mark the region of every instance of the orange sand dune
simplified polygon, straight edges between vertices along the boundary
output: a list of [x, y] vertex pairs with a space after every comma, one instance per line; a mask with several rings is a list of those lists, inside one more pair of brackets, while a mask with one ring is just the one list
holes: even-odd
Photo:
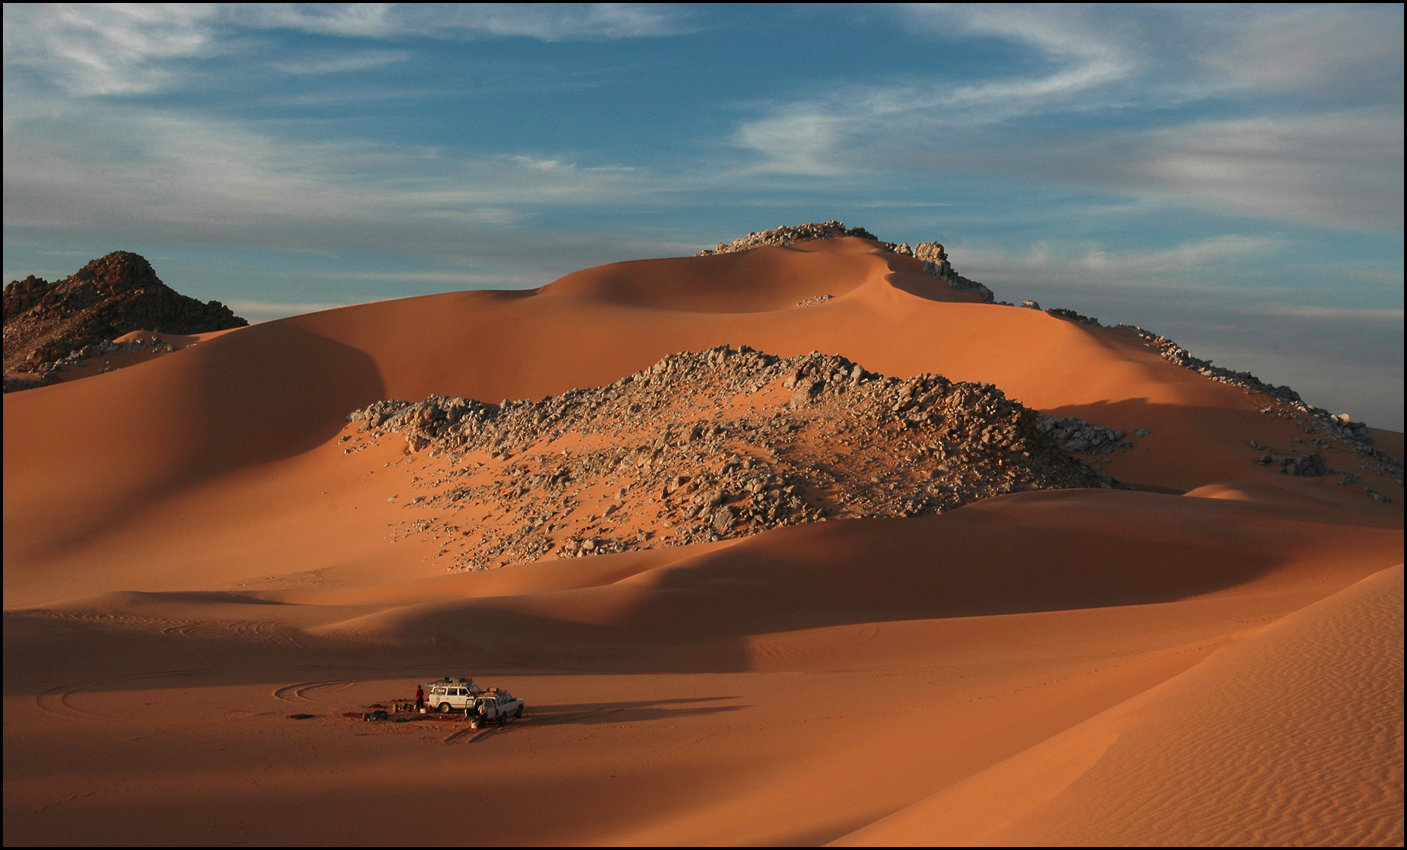
[[[1396, 502], [1381, 508], [1358, 489], [1337, 488], [1329, 478], [1292, 480], [1254, 464], [1253, 438], [1285, 451], [1299, 433], [1293, 423], [1258, 415], [1256, 398], [1167, 363], [1126, 332], [1080, 325], [1031, 310], [982, 305], [911, 268], [913, 262], [849, 237], [808, 244], [805, 250], [765, 248], [737, 255], [620, 264], [582, 271], [535, 292], [460, 293], [344, 308], [242, 329], [155, 362], [68, 385], [5, 398], [5, 528], [24, 528], [24, 534], [5, 534], [6, 592], [23, 565], [64, 557], [86, 541], [177, 501], [199, 483], [256, 466], [261, 490], [337, 473], [315, 471], [304, 455], [339, 433], [346, 412], [380, 398], [419, 399], [436, 392], [485, 399], [535, 397], [610, 382], [673, 351], [733, 343], [788, 355], [816, 349], [840, 352], [874, 370], [900, 376], [931, 370], [957, 380], [988, 380], [1029, 405], [1130, 431], [1146, 427], [1151, 433], [1104, 472], [1141, 486], [1176, 493], [1224, 480], [1271, 482], [1400, 517], [1401, 490], [1388, 478], [1372, 482]], [[802, 309], [792, 300], [811, 294], [836, 294], [832, 301]], [[242, 516], [248, 508], [219, 507], [213, 514]], [[287, 491], [262, 497], [276, 502], [299, 498]], [[644, 289], [654, 293], [645, 305], [629, 301]]]
[[1400, 564], [1231, 643], [1183, 674], [924, 801], [845, 837], [839, 844], [985, 844], [1003, 846], [1043, 843], [1070, 845], [1141, 844], [1401, 845], [1402, 841], [1403, 713], [1403, 570]]
[[[864, 239], [847, 238], [707, 257], [625, 263], [581, 271], [536, 291], [458, 293], [349, 307], [232, 331], [145, 363], [4, 398], [5, 843], [416, 843], [475, 840], [491, 843], [1166, 843], [1402, 843], [1401, 584], [1403, 489], [1337, 452], [1327, 462], [1363, 476], [1360, 485], [1286, 476], [1256, 464], [1252, 438], [1283, 452], [1309, 438], [1294, 422], [1259, 414], [1265, 399], [1167, 363], [1132, 334], [975, 301]], [[445, 574], [433, 533], [393, 541], [412, 483], [435, 462], [391, 442], [347, 455], [338, 442], [348, 412], [382, 398], [532, 398], [614, 381], [669, 354], [730, 343], [789, 356], [818, 348], [897, 377], [925, 372], [994, 383], [1027, 405], [1146, 435], [1103, 471], [1142, 489], [1016, 493], [937, 516], [817, 523], [723, 543]], [[374, 724], [348, 718], [446, 672], [509, 688], [529, 703], [524, 721], [478, 732], [453, 719]], [[1402, 435], [1376, 431], [1379, 444], [1400, 454]]]

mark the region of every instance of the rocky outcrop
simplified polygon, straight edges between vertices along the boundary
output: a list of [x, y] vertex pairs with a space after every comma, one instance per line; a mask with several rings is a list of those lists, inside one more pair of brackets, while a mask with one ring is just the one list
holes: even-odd
[[51, 283], [34, 275], [7, 284], [3, 293], [3, 361], [5, 373], [31, 372], [71, 356], [81, 356], [82, 349], [107, 343], [129, 332], [143, 330], [174, 334], [193, 334], [246, 326], [248, 322], [217, 301], [202, 302], [175, 292], [158, 278], [148, 260], [136, 254], [119, 250], [89, 263], [69, 278]]
[[1025, 490], [1111, 486], [1111, 482], [1071, 453], [1079, 451], [1096, 465], [1120, 449], [1120, 434], [1074, 419], [1053, 419], [1010, 400], [992, 385], [952, 382], [936, 374], [902, 379], [879, 376], [842, 357], [812, 354], [789, 358], [726, 347], [671, 356], [610, 386], [570, 391], [556, 397], [491, 405], [471, 399], [435, 395], [420, 402], [384, 401], [351, 413], [344, 451], [352, 456], [389, 437], [404, 441], [409, 450], [433, 459], [441, 474], [417, 483], [426, 492], [405, 504], [432, 517], [407, 521], [404, 530], [464, 538], [440, 553], [465, 570], [554, 556], [564, 557], [740, 537], [780, 526], [840, 517], [896, 517], [942, 512], [979, 499]]
[[763, 246], [785, 246], [798, 242], [818, 239], [848, 237], [852, 236], [877, 241], [875, 236], [862, 227], [848, 228], [841, 222], [833, 220], [821, 223], [808, 223], [797, 226], [780, 226], [776, 229], [750, 233], [746, 236], [727, 243], [719, 243], [714, 249], [705, 249], [695, 256], [702, 256], [740, 252]]
[[[1211, 380], [1242, 388], [1249, 392], [1264, 394], [1265, 404], [1258, 410], [1271, 418], [1293, 419], [1311, 438], [1314, 444], [1326, 449], [1336, 444], [1355, 457], [1360, 469], [1376, 475], [1391, 477], [1401, 487], [1404, 483], [1404, 465], [1402, 459], [1393, 457], [1375, 446], [1370, 428], [1363, 422], [1353, 421], [1348, 414], [1335, 414], [1305, 402], [1299, 394], [1288, 386], [1279, 386], [1261, 380], [1249, 372], [1231, 370], [1213, 365], [1212, 361], [1196, 357], [1170, 339], [1133, 325], [1121, 324], [1115, 327], [1132, 332], [1171, 363], [1195, 371]], [[1314, 476], [1327, 474], [1322, 465], [1308, 460], [1296, 460], [1296, 470], [1288, 474]]]
[[961, 276], [954, 271], [942, 245], [936, 242], [922, 242], [912, 248], [906, 243], [882, 242], [863, 227], [848, 228], [841, 222], [833, 220], [821, 223], [808, 223], [797, 226], [781, 226], [773, 230], [751, 233], [746, 236], [728, 243], [719, 243], [715, 248], [702, 250], [695, 256], [704, 256], [739, 252], [765, 246], [784, 246], [803, 241], [828, 238], [857, 237], [874, 241], [887, 250], [920, 260], [925, 273], [948, 284], [954, 290], [975, 293], [986, 303], [995, 303], [994, 293], [984, 285]]
[[[994, 303], [995, 299], [994, 292], [984, 285], [961, 276], [954, 270], [942, 245], [935, 242], [927, 242], [916, 245], [911, 255], [922, 262], [924, 272], [930, 276], [946, 282], [953, 290], [975, 293], [986, 303]], [[898, 253], [904, 253], [905, 244], [891, 248]]]
[[[1238, 387], [1264, 396], [1265, 404], [1258, 410], [1271, 418], [1283, 418], [1295, 420], [1322, 449], [1336, 443], [1354, 457], [1359, 468], [1372, 474], [1390, 477], [1403, 487], [1404, 467], [1402, 459], [1394, 458], [1374, 445], [1371, 429], [1363, 422], [1354, 421], [1346, 414], [1332, 414], [1328, 410], [1308, 404], [1292, 387], [1265, 382], [1248, 371], [1236, 371], [1214, 365], [1211, 360], [1199, 358], [1167, 337], [1130, 324], [1117, 324], [1115, 328], [1133, 333], [1149, 347], [1170, 363], [1194, 371], [1210, 380]], [[1356, 477], [1357, 473], [1326, 467], [1323, 459], [1311, 454], [1282, 458], [1279, 463], [1281, 470], [1295, 476], [1318, 477], [1333, 472]], [[1044, 311], [1051, 316], [1098, 327], [1102, 326], [1099, 320], [1065, 308], [1055, 308]], [[1275, 459], [1266, 454], [1255, 461], [1263, 465], [1273, 463]], [[1252, 448], [1264, 448], [1252, 440]]]
[[[1131, 331], [1141, 338], [1163, 358], [1174, 364], [1197, 372], [1215, 381], [1231, 384], [1265, 393], [1281, 401], [1303, 404], [1300, 395], [1288, 386], [1279, 386], [1265, 382], [1248, 372], [1240, 372], [1213, 365], [1212, 361], [1199, 359], [1170, 339], [1133, 325], [1121, 324], [1118, 328]], [[1080, 317], [1083, 321], [1098, 325], [1097, 320]]]

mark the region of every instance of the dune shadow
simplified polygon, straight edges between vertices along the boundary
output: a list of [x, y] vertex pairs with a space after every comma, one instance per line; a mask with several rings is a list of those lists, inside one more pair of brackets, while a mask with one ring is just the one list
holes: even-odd
[[[135, 448], [118, 444], [99, 449], [121, 456], [132, 454], [152, 458], [140, 480], [125, 482], [124, 499], [110, 499], [74, 517], [44, 545], [50, 555], [63, 555], [160, 506], [186, 488], [215, 477], [305, 453], [329, 440], [345, 426], [346, 413], [385, 396], [384, 382], [376, 362], [361, 350], [305, 329], [295, 322], [283, 321], [253, 326], [180, 352], [181, 359], [153, 364], [167, 371], [154, 379], [171, 402], [158, 412], [131, 404], [118, 415], [135, 418], [158, 416], [168, 421], [156, 429], [127, 428], [148, 443]], [[84, 461], [55, 457], [54, 463], [80, 463]]]
[[699, 716], [709, 716], [744, 709], [746, 705], [700, 705], [698, 704], [739, 698], [728, 696], [705, 697], [551, 705], [534, 705], [527, 708], [526, 717], [535, 725], [565, 724], [570, 725], [615, 724]]

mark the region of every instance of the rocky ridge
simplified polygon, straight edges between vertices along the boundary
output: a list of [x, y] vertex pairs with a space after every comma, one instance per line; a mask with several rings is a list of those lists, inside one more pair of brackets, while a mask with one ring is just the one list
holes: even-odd
[[[1259, 411], [1273, 418], [1284, 418], [1294, 420], [1311, 438], [1306, 445], [1325, 450], [1342, 449], [1356, 458], [1361, 469], [1377, 475], [1390, 476], [1401, 487], [1404, 482], [1404, 465], [1402, 459], [1395, 458], [1375, 446], [1370, 428], [1363, 422], [1353, 421], [1348, 414], [1332, 414], [1326, 409], [1309, 404], [1292, 388], [1263, 381], [1247, 371], [1236, 371], [1213, 365], [1212, 361], [1198, 358], [1170, 339], [1136, 326], [1121, 324], [1116, 327], [1133, 332], [1169, 362], [1196, 372], [1212, 380], [1264, 394], [1268, 401]], [[1345, 471], [1332, 469], [1324, 464], [1321, 456], [1317, 462], [1308, 459], [1318, 455], [1293, 452], [1279, 462], [1280, 469], [1287, 474], [1311, 477]], [[1364, 490], [1379, 501], [1385, 501], [1381, 494], [1369, 487]]]
[[84, 359], [81, 352], [93, 346], [109, 344], [118, 337], [140, 330], [174, 334], [193, 334], [246, 326], [248, 322], [217, 301], [202, 302], [178, 293], [162, 282], [144, 257], [121, 250], [92, 261], [70, 277], [53, 283], [32, 275], [5, 285], [3, 293], [3, 364], [5, 373], [40, 372], [40, 380], [6, 383], [6, 392], [14, 385], [35, 386], [45, 383], [41, 374], [53, 371], [54, 365], [66, 359]]
[[975, 293], [986, 303], [994, 303], [994, 294], [987, 286], [959, 275], [952, 267], [942, 245], [936, 242], [921, 242], [912, 248], [906, 243], [883, 242], [862, 227], [848, 228], [841, 222], [833, 220], [819, 223], [808, 223], [796, 226], [780, 226], [776, 229], [752, 233], [728, 243], [719, 243], [715, 248], [702, 250], [695, 257], [739, 252], [765, 246], [781, 247], [804, 241], [829, 238], [856, 237], [874, 241], [885, 249], [901, 255], [915, 258], [921, 262], [925, 273], [946, 283], [955, 290]]
[[[1287, 475], [1314, 477], [1337, 474], [1342, 485], [1359, 483], [1358, 472], [1330, 467], [1325, 456], [1311, 451], [1342, 452], [1352, 456], [1359, 469], [1378, 476], [1390, 477], [1400, 486], [1404, 486], [1404, 463], [1374, 445], [1371, 429], [1363, 422], [1353, 421], [1348, 414], [1332, 414], [1326, 409], [1309, 404], [1292, 387], [1265, 382], [1248, 371], [1237, 371], [1214, 365], [1212, 361], [1196, 357], [1169, 338], [1135, 325], [1121, 323], [1112, 327], [1132, 333], [1168, 362], [1195, 372], [1213, 381], [1239, 387], [1249, 393], [1263, 393], [1267, 402], [1258, 410], [1272, 419], [1284, 418], [1295, 421], [1311, 438], [1300, 447], [1292, 447], [1278, 459], [1264, 454], [1256, 462], [1263, 466], [1275, 464]], [[1044, 311], [1053, 316], [1083, 324], [1103, 327], [1099, 320], [1065, 308], [1055, 308]], [[1391, 501], [1374, 488], [1365, 485], [1364, 490], [1378, 502]], [[1269, 449], [1252, 439], [1252, 448]]]
[[418, 403], [386, 400], [348, 414], [352, 427], [341, 439], [349, 456], [394, 436], [437, 470], [412, 486], [425, 492], [406, 503], [418, 516], [401, 523], [393, 536], [420, 534], [443, 541], [439, 556], [451, 558], [456, 569], [481, 569], [551, 556], [566, 557], [740, 537], [777, 527], [828, 518], [899, 517], [942, 512], [973, 501], [1025, 490], [1111, 486], [1111, 482], [1071, 453], [1079, 452], [1097, 466], [1128, 446], [1120, 434], [1076, 419], [1054, 419], [1011, 401], [992, 385], [952, 382], [936, 374], [902, 380], [873, 374], [843, 357], [813, 354], [784, 358], [747, 349], [723, 348], [676, 354], [606, 387], [574, 390], [538, 401], [506, 401], [496, 406], [465, 398], [432, 396]]

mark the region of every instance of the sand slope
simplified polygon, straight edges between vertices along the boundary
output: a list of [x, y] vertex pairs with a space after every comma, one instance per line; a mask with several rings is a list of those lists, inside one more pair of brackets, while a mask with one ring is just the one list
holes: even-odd
[[846, 837], [839, 844], [1031, 844], [1094, 845], [1118, 844], [1393, 845], [1403, 841], [1403, 571], [1400, 564], [1238, 640], [1177, 677], [928, 799]]
[[[1293, 422], [1261, 415], [1256, 396], [1168, 364], [1130, 334], [979, 302], [923, 275], [914, 262], [853, 237], [709, 257], [627, 263], [585, 270], [534, 292], [458, 293], [345, 308], [232, 331], [145, 363], [4, 398], [5, 828], [6, 843], [416, 843], [463, 840], [466, 821], [484, 843], [1293, 842], [1402, 842], [1401, 627], [1402, 488], [1365, 469], [1357, 472], [1394, 501], [1383, 505], [1332, 477], [1296, 480], [1254, 464], [1253, 438], [1284, 452], [1305, 436]], [[433, 463], [392, 443], [344, 455], [345, 413], [381, 398], [531, 398], [611, 382], [668, 354], [729, 343], [777, 353], [836, 352], [883, 373], [988, 381], [1033, 407], [1147, 435], [1103, 470], [1142, 488], [1013, 494], [926, 518], [829, 522], [782, 529], [743, 540], [449, 574], [433, 560], [442, 538], [397, 534], [413, 484]], [[341, 717], [446, 673], [474, 675], [523, 695], [532, 710], [524, 723], [474, 734], [448, 720], [376, 725]]]

